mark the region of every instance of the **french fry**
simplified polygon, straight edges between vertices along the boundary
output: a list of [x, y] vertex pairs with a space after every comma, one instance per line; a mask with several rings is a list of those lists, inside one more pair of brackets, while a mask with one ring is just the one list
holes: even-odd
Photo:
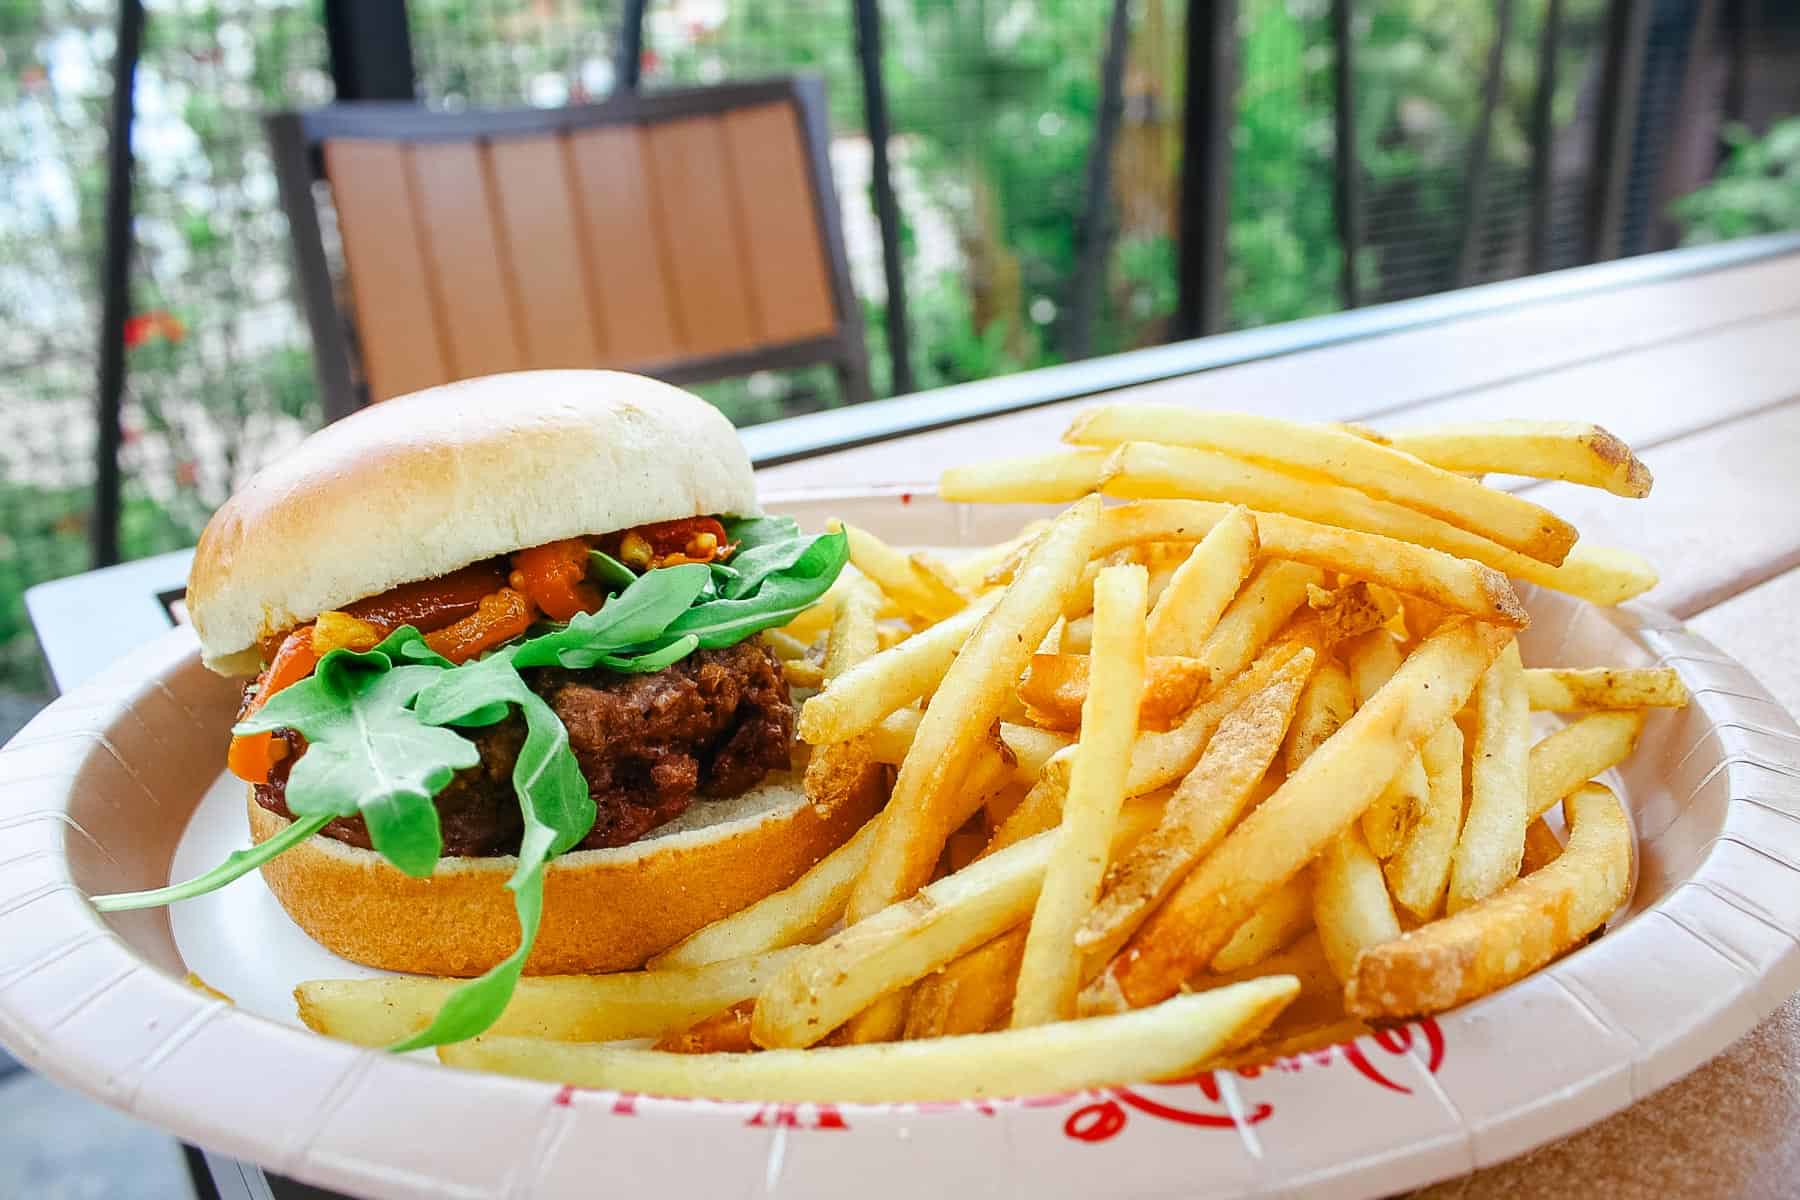
[[444, 1064], [580, 1086], [662, 1095], [776, 1102], [873, 1103], [1040, 1095], [1190, 1075], [1215, 1057], [1257, 1037], [1300, 989], [1293, 977], [1275, 976], [1171, 1000], [1152, 1009], [1092, 1021], [1068, 1022], [989, 1034], [876, 1045], [739, 1054], [688, 1055], [610, 1046], [575, 1046], [530, 1039], [488, 1036], [439, 1048]]
[[911, 993], [902, 1037], [907, 1040], [981, 1033], [1002, 1027], [1007, 1021], [1024, 952], [1027, 929], [1023, 924], [956, 959], [919, 982]]
[[1368, 703], [1198, 865], [1081, 996], [1082, 1012], [1093, 1013], [1139, 1007], [1173, 993], [1201, 964], [1208, 962], [1259, 906], [1363, 812], [1425, 739], [1460, 708], [1512, 633], [1499, 627], [1459, 619], [1446, 625], [1425, 641]]
[[1625, 899], [1630, 874], [1631, 834], [1624, 811], [1610, 790], [1590, 783], [1570, 794], [1571, 839], [1557, 860], [1454, 915], [1361, 954], [1346, 993], [1346, 1005], [1353, 1016], [1394, 1020], [1443, 1011], [1512, 983], [1570, 949], [1605, 922]]
[[1605, 606], [1614, 606], [1650, 590], [1659, 580], [1658, 572], [1641, 554], [1621, 548], [1598, 546], [1579, 541], [1558, 568], [1550, 569], [1527, 559], [1514, 567], [1500, 566], [1490, 560], [1487, 564], [1517, 578]]
[[[1400, 932], [1376, 862], [1354, 822], [1315, 862], [1312, 872], [1312, 919], [1335, 979], [1344, 978], [1358, 949]], [[1334, 661], [1326, 661], [1309, 682], [1286, 747], [1286, 766], [1291, 775], [1350, 718], [1354, 711], [1354, 686], [1347, 672]]]
[[1513, 419], [1490, 422], [1440, 426], [1381, 435], [1387, 445], [1451, 471], [1506, 474], [1558, 480], [1600, 488], [1627, 498], [1643, 498], [1651, 492], [1653, 475], [1622, 440], [1597, 425]]
[[754, 1005], [749, 1001], [741, 1001], [701, 1021], [685, 1031], [666, 1035], [655, 1043], [654, 1050], [685, 1054], [747, 1052], [757, 1049], [750, 1037], [750, 1019]]
[[1355, 698], [1351, 679], [1343, 667], [1333, 658], [1324, 658], [1318, 664], [1301, 696], [1283, 747], [1283, 760], [1286, 773], [1292, 774], [1355, 713]]
[[1082, 735], [1075, 749], [1061, 821], [1031, 920], [1012, 1008], [1011, 1025], [1018, 1028], [1072, 1018], [1081, 977], [1075, 934], [1096, 901], [1108, 863], [1107, 850], [1118, 821], [1146, 676], [1147, 571], [1140, 565], [1108, 568], [1095, 583], [1095, 629], [1091, 684], [1081, 712]]
[[[1478, 562], [1506, 575], [1606, 605], [1615, 605], [1654, 586], [1657, 575], [1641, 557], [1627, 551], [1576, 544], [1556, 567], [1427, 515], [1336, 485], [1289, 476], [1275, 470], [1206, 451], [1135, 443], [1116, 449], [1121, 471], [1103, 487], [1106, 495], [1129, 499], [1195, 499], [1249, 504], [1256, 511], [1282, 512], [1308, 521], [1376, 534]], [[1259, 528], [1266, 554], [1272, 554], [1273, 531]]]
[[823, 686], [825, 678], [823, 665], [803, 659], [785, 660], [781, 665], [783, 678], [792, 688], [819, 688]]
[[1529, 708], [1517, 641], [1502, 651], [1475, 691], [1475, 727], [1469, 755], [1469, 803], [1453, 859], [1446, 904], [1451, 915], [1499, 890], [1518, 876], [1528, 818], [1528, 760], [1530, 741]]
[[[1362, 817], [1363, 832], [1372, 851], [1382, 860], [1389, 858], [1397, 851], [1428, 803], [1428, 783], [1421, 760], [1416, 756], [1402, 766]], [[1365, 703], [1395, 674], [1402, 662], [1397, 644], [1384, 628], [1359, 637], [1345, 646], [1345, 655], [1354, 688], [1360, 702]]]
[[1149, 652], [1153, 655], [1195, 655], [1201, 651], [1225, 610], [1254, 567], [1260, 546], [1255, 519], [1240, 505], [1224, 516], [1205, 534], [1174, 573], [1150, 615], [1148, 631]]
[[[1001, 741], [1014, 757], [1013, 779], [1028, 786], [1035, 782], [1045, 764], [1054, 754], [1072, 744], [1072, 738], [1065, 734], [1028, 725], [1021, 725], [1002, 721], [999, 727]], [[868, 734], [869, 752], [874, 761], [894, 765], [902, 762], [915, 737], [923, 715], [918, 709], [905, 708], [892, 713]]]
[[[1036, 725], [1050, 729], [1071, 730], [1079, 727], [1089, 685], [1090, 656], [1086, 655], [1036, 654], [1016, 692]], [[1163, 728], [1190, 708], [1211, 677], [1198, 658], [1160, 656], [1147, 659], [1145, 682], [1140, 700], [1138, 722], [1146, 727]]]
[[[758, 1045], [772, 1048], [810, 1045], [876, 1002], [1026, 920], [1032, 912], [1055, 841], [1054, 826], [987, 854], [965, 869], [932, 882], [918, 892], [848, 926], [823, 942], [803, 949], [759, 994], [752, 1033]], [[1113, 835], [1122, 848], [1143, 833], [1142, 805], [1137, 812], [1121, 819]]]
[[1231, 937], [1212, 959], [1208, 967], [1212, 973], [1227, 974], [1251, 970], [1304, 935], [1313, 925], [1312, 878], [1310, 872], [1302, 871], [1286, 881], [1265, 899], [1251, 916], [1236, 928]]
[[1543, 818], [1538, 818], [1527, 827], [1520, 871], [1521, 876], [1528, 875], [1546, 866], [1560, 856], [1564, 846]]
[[1452, 859], [1463, 821], [1463, 789], [1464, 743], [1460, 727], [1453, 720], [1445, 722], [1425, 741], [1420, 757], [1428, 782], [1426, 806], [1394, 856], [1383, 865], [1394, 901], [1421, 922], [1438, 915], [1447, 889]]
[[[1354, 527], [1342, 527], [1277, 512], [1253, 511], [1261, 553], [1267, 557], [1299, 562], [1342, 573], [1487, 620], [1522, 626], [1524, 611], [1504, 574], [1471, 558]], [[1100, 547], [1109, 549], [1153, 539], [1179, 541], [1209, 536], [1235, 507], [1216, 501], [1177, 499], [1141, 499], [1109, 509], [1101, 525]], [[1513, 554], [1524, 563], [1536, 562]], [[1511, 552], [1494, 546], [1503, 556]]]
[[1049, 524], [1048, 520], [1040, 519], [1028, 523], [1012, 538], [956, 557], [948, 564], [959, 591], [972, 595], [978, 594], [990, 587], [986, 576], [998, 566], [1022, 556], [1023, 550]]
[[978, 599], [955, 615], [845, 671], [828, 689], [804, 702], [797, 728], [800, 739], [814, 745], [847, 740], [876, 726], [884, 717], [917, 701], [937, 687], [964, 644], [1001, 597], [996, 593]]
[[1532, 745], [1529, 758], [1527, 820], [1535, 820], [1583, 783], [1624, 761], [1635, 747], [1645, 721], [1644, 710], [1596, 712], [1579, 719]]
[[1400, 936], [1400, 929], [1379, 863], [1369, 849], [1358, 824], [1353, 823], [1323, 850], [1313, 867], [1313, 916], [1330, 968], [1340, 980], [1349, 980], [1358, 954], [1365, 949]]
[[[715, 963], [695, 969], [647, 971], [587, 976], [528, 976], [521, 979], [492, 1033], [562, 1040], [599, 1041], [661, 1036], [688, 1028], [697, 1021], [756, 994], [780, 969], [798, 959], [798, 949]], [[426, 1028], [462, 980], [398, 976], [367, 979], [314, 980], [301, 983], [294, 991], [301, 1020], [313, 1031], [365, 1046], [389, 1046]]]
[[1098, 972], [1195, 864], [1221, 840], [1241, 816], [1279, 749], [1317, 656], [1305, 648], [1277, 670], [1269, 683], [1221, 721], [1194, 769], [1180, 782], [1156, 829], [1108, 870], [1100, 899], [1074, 934], [1074, 943], [1083, 956], [1083, 980]]
[[1567, 712], [1572, 711], [1658, 707], [1685, 707], [1689, 696], [1677, 672], [1669, 668], [1526, 668], [1525, 676], [1530, 705], [1533, 710]]
[[862, 528], [835, 519], [827, 525], [843, 530], [848, 538], [851, 562], [860, 572], [906, 612], [936, 622], [952, 615], [965, 607], [967, 599], [936, 575], [922, 568], [907, 556]]
[[1227, 679], [1243, 671], [1295, 611], [1306, 603], [1308, 587], [1320, 584], [1322, 577], [1319, 569], [1291, 562], [1265, 560], [1254, 572], [1221, 617], [1198, 653], [1199, 660], [1213, 679]]
[[1433, 466], [1405, 452], [1364, 440], [1341, 430], [1249, 414], [1209, 412], [1185, 406], [1116, 404], [1089, 409], [1077, 416], [1064, 439], [1079, 444], [1110, 446], [1137, 441], [1169, 443], [1220, 452], [1339, 482], [1369, 495], [1417, 510], [1554, 566], [1577, 540], [1574, 528], [1547, 510], [1520, 497], [1494, 489]]
[[1299, 994], [1260, 1037], [1220, 1063], [1247, 1063], [1257, 1047], [1284, 1044], [1311, 1031], [1344, 1022], [1343, 985], [1332, 972], [1316, 932], [1307, 932], [1294, 942], [1246, 970], [1225, 975], [1201, 974], [1188, 982], [1186, 991], [1201, 992], [1250, 978], [1272, 975], [1293, 975], [1300, 984]]
[[1085, 654], [1091, 649], [1092, 630], [1092, 621], [1091, 614], [1064, 621], [1058, 647], [1059, 652]]
[[955, 791], [1032, 653], [1055, 619], [1067, 589], [1074, 585], [1091, 553], [1092, 531], [1101, 507], [1097, 497], [1068, 508], [1036, 541], [1017, 575], [951, 663], [926, 710], [881, 817], [876, 842], [845, 912], [852, 924], [917, 890], [929, 876], [947, 836], [968, 814], [950, 820]]
[[[975, 950], [956, 958], [915, 985], [908, 1004], [903, 1037], [918, 1038], [982, 1032], [997, 1027], [1009, 1013], [1027, 932], [1023, 924]], [[1066, 792], [1071, 756], [1065, 756], [1047, 776], [1061, 778], [1060, 786], [1038, 787], [993, 836], [982, 854], [982, 858], [1055, 827], [1061, 818], [1062, 795]], [[1159, 792], [1128, 799], [1121, 811], [1113, 846], [1120, 853], [1128, 853], [1157, 822], [1169, 797]]]
[[1141, 732], [1133, 748], [1131, 768], [1127, 784], [1127, 795], [1140, 795], [1176, 783], [1194, 767], [1221, 721], [1254, 694], [1262, 690], [1287, 661], [1313, 647], [1301, 640], [1282, 640], [1263, 651], [1251, 665], [1215, 688], [1176, 725], [1166, 731]]
[[922, 888], [917, 899], [900, 901], [857, 921], [820, 944], [808, 948], [759, 993], [752, 1028], [756, 1044], [771, 1048], [809, 1046], [884, 996], [910, 984], [946, 962], [982, 944], [1027, 918], [1035, 902], [1054, 839], [1048, 832], [1019, 843]]
[[771, 629], [765, 631], [760, 635], [763, 641], [784, 663], [804, 659], [808, 651], [807, 644], [781, 630]]
[[1073, 501], [1098, 490], [1108, 476], [1110, 455], [1106, 449], [1055, 452], [946, 468], [940, 475], [938, 490], [944, 500], [960, 502], [1039, 503], [1061, 503]]
[[698, 930], [646, 964], [652, 970], [689, 969], [813, 941], [830, 929], [839, 920], [875, 838], [877, 821], [871, 819], [846, 843], [829, 853], [790, 886], [769, 895], [746, 908]]
[[846, 589], [834, 615], [822, 665], [822, 678], [824, 682], [834, 681], [858, 664], [874, 657], [878, 652], [877, 615], [881, 607], [881, 595], [867, 579], [854, 579]]
[[1203, 991], [1267, 975], [1292, 975], [1299, 981], [1302, 996], [1317, 993], [1330, 993], [1337, 1002], [1337, 1015], [1341, 1016], [1342, 983], [1332, 971], [1317, 932], [1307, 932], [1286, 946], [1243, 968], [1225, 972], [1208, 972], [1194, 976], [1188, 982], [1189, 991]]

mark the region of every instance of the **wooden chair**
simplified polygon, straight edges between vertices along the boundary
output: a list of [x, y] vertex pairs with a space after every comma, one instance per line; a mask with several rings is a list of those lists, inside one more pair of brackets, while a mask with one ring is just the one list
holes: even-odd
[[[293, 233], [300, 293], [315, 345], [317, 370], [329, 420], [367, 403], [461, 378], [527, 368], [605, 366], [635, 370], [679, 384], [823, 362], [834, 365], [850, 403], [870, 396], [861, 313], [852, 290], [829, 163], [824, 93], [817, 79], [794, 78], [647, 94], [624, 94], [600, 104], [553, 109], [442, 113], [410, 104], [356, 103], [270, 115], [265, 121], [283, 206]], [[327, 261], [313, 185], [328, 183], [348, 276], [343, 307]]]

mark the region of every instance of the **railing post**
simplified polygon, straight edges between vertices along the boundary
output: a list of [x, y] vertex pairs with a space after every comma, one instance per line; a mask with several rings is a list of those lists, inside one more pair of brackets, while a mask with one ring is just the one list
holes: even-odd
[[1481, 236], [1486, 217], [1490, 143], [1503, 81], [1505, 47], [1510, 34], [1513, 0], [1495, 0], [1495, 33], [1487, 58], [1483, 85], [1482, 108], [1471, 140], [1465, 175], [1462, 237], [1451, 286], [1462, 287], [1473, 281], [1478, 268]]
[[331, 70], [337, 101], [414, 100], [416, 81], [405, 0], [324, 0], [323, 11]]
[[1230, 198], [1231, 132], [1233, 126], [1237, 53], [1236, 0], [1187, 0], [1186, 79], [1178, 225], [1178, 303], [1171, 330], [1174, 339], [1197, 337], [1221, 329], [1225, 323], [1224, 271]]
[[640, 86], [643, 43], [643, 26], [648, 0], [625, 0], [623, 12], [616, 69], [616, 86], [620, 92], [635, 92]]
[[1363, 303], [1357, 264], [1364, 238], [1364, 226], [1360, 166], [1356, 145], [1355, 97], [1354, 0], [1332, 0], [1331, 18], [1334, 47], [1335, 79], [1334, 207], [1342, 254], [1340, 289], [1344, 308], [1358, 308]]
[[1528, 239], [1528, 271], [1534, 274], [1548, 270], [1550, 263], [1550, 230], [1553, 222], [1555, 133], [1554, 108], [1558, 70], [1557, 58], [1561, 34], [1563, 0], [1546, 0], [1544, 22], [1538, 41], [1531, 130], [1532, 148], [1530, 185], [1531, 203]]
[[1123, 79], [1130, 35], [1130, 0], [1113, 0], [1101, 72], [1101, 97], [1087, 164], [1085, 205], [1077, 230], [1077, 266], [1065, 347], [1068, 359], [1086, 358], [1091, 352], [1092, 326], [1105, 284], [1104, 273], [1112, 236], [1111, 204], [1112, 160], [1123, 113]]
[[910, 357], [903, 260], [899, 237], [901, 216], [893, 187], [888, 153], [890, 129], [882, 72], [881, 21], [877, 0], [852, 0], [867, 132], [871, 148], [871, 186], [881, 240], [886, 301], [885, 323], [891, 367], [891, 390], [896, 394], [910, 393], [915, 386]]
[[1590, 263], [1619, 257], [1627, 180], [1630, 170], [1649, 11], [1648, 0], [1609, 0], [1598, 110], [1596, 116], [1585, 207], [1586, 258]]
[[95, 494], [90, 523], [91, 554], [94, 567], [110, 565], [120, 561], [119, 523], [122, 494], [120, 451], [122, 439], [121, 415], [125, 370], [125, 326], [129, 314], [133, 168], [132, 137], [135, 73], [141, 52], [145, 15], [142, 0], [121, 0], [117, 21], [107, 167], [103, 256], [101, 270], [102, 313], [99, 332], [96, 424]]

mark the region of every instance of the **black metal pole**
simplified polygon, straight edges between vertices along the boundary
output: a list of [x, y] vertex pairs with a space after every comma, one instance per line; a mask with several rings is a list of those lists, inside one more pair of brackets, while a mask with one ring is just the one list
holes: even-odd
[[415, 98], [415, 72], [405, 0], [323, 0], [323, 12], [330, 66], [338, 101], [411, 100]]
[[1174, 339], [1197, 337], [1221, 329], [1225, 321], [1224, 269], [1230, 196], [1231, 132], [1235, 120], [1236, 34], [1237, 0], [1189, 0], [1187, 7], [1184, 125], [1178, 225], [1178, 303], [1171, 330]]
[[[1751, 43], [1759, 7], [1755, 0], [1732, 0], [1730, 7], [1731, 37], [1722, 113], [1724, 124], [1742, 123], [1746, 116]], [[1720, 155], [1722, 160], [1727, 148], [1726, 143], [1720, 139]]]
[[119, 452], [122, 439], [121, 415], [125, 370], [125, 329], [130, 303], [130, 260], [132, 249], [132, 188], [133, 156], [131, 137], [134, 114], [135, 73], [141, 52], [145, 15], [141, 0], [121, 0], [117, 22], [107, 166], [108, 170], [101, 279], [102, 313], [99, 333], [95, 495], [90, 527], [92, 561], [97, 568], [120, 561], [119, 524], [122, 485]]
[[1355, 95], [1354, 0], [1332, 0], [1331, 13], [1335, 69], [1334, 205], [1342, 253], [1340, 288], [1344, 308], [1355, 308], [1363, 304], [1357, 262], [1364, 239], [1364, 226], [1360, 166], [1356, 146]]
[[1550, 264], [1550, 231], [1553, 223], [1555, 130], [1554, 111], [1562, 20], [1563, 0], [1547, 0], [1537, 49], [1536, 84], [1532, 112], [1531, 204], [1528, 240], [1528, 271], [1533, 274], [1548, 271]]
[[1086, 196], [1082, 217], [1076, 231], [1077, 267], [1065, 344], [1067, 358], [1083, 359], [1091, 353], [1092, 327], [1104, 287], [1105, 266], [1111, 242], [1112, 225], [1110, 199], [1114, 151], [1123, 114], [1123, 79], [1130, 34], [1130, 0], [1113, 0], [1101, 70], [1101, 98], [1086, 170]]
[[888, 151], [890, 130], [882, 68], [881, 20], [877, 0], [853, 0], [853, 11], [864, 104], [866, 130], [871, 146], [871, 186], [881, 239], [886, 300], [885, 324], [891, 365], [892, 391], [896, 394], [910, 393], [915, 387], [910, 355], [903, 259], [900, 241], [901, 216], [893, 187]]
[[1654, 186], [1648, 222], [1651, 232], [1651, 250], [1671, 249], [1680, 242], [1681, 227], [1670, 210], [1677, 197], [1701, 182], [1696, 161], [1701, 138], [1710, 136], [1701, 123], [1711, 120], [1710, 137], [1716, 146], [1718, 127], [1705, 95], [1720, 24], [1722, 0], [1698, 0], [1692, 12], [1673, 125], [1666, 139]]
[[1465, 176], [1462, 238], [1452, 281], [1452, 287], [1462, 287], [1472, 282], [1479, 267], [1480, 247], [1485, 225], [1491, 137], [1503, 83], [1504, 51], [1510, 32], [1513, 5], [1512, 0], [1495, 0], [1495, 35], [1488, 54], [1483, 84], [1482, 106], [1478, 122], [1471, 139]]
[[1619, 257], [1627, 180], [1631, 164], [1633, 134], [1637, 123], [1638, 99], [1650, 6], [1647, 0], [1609, 0], [1600, 93], [1585, 201], [1586, 261], [1593, 262]]
[[636, 91], [640, 85], [643, 42], [643, 25], [648, 0], [624, 0], [616, 76], [618, 90], [625, 92]]

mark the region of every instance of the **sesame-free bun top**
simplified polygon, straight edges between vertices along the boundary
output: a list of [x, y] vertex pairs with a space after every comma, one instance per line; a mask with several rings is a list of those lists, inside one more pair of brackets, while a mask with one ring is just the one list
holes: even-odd
[[187, 603], [207, 667], [231, 675], [257, 670], [259, 641], [334, 608], [499, 555], [560, 539], [707, 514], [749, 515], [758, 511], [751, 465], [731, 424], [718, 410], [684, 390], [640, 376], [610, 371], [561, 370], [511, 373], [462, 381], [381, 402], [321, 430], [259, 472], [215, 513], [200, 537], [188, 580]]

